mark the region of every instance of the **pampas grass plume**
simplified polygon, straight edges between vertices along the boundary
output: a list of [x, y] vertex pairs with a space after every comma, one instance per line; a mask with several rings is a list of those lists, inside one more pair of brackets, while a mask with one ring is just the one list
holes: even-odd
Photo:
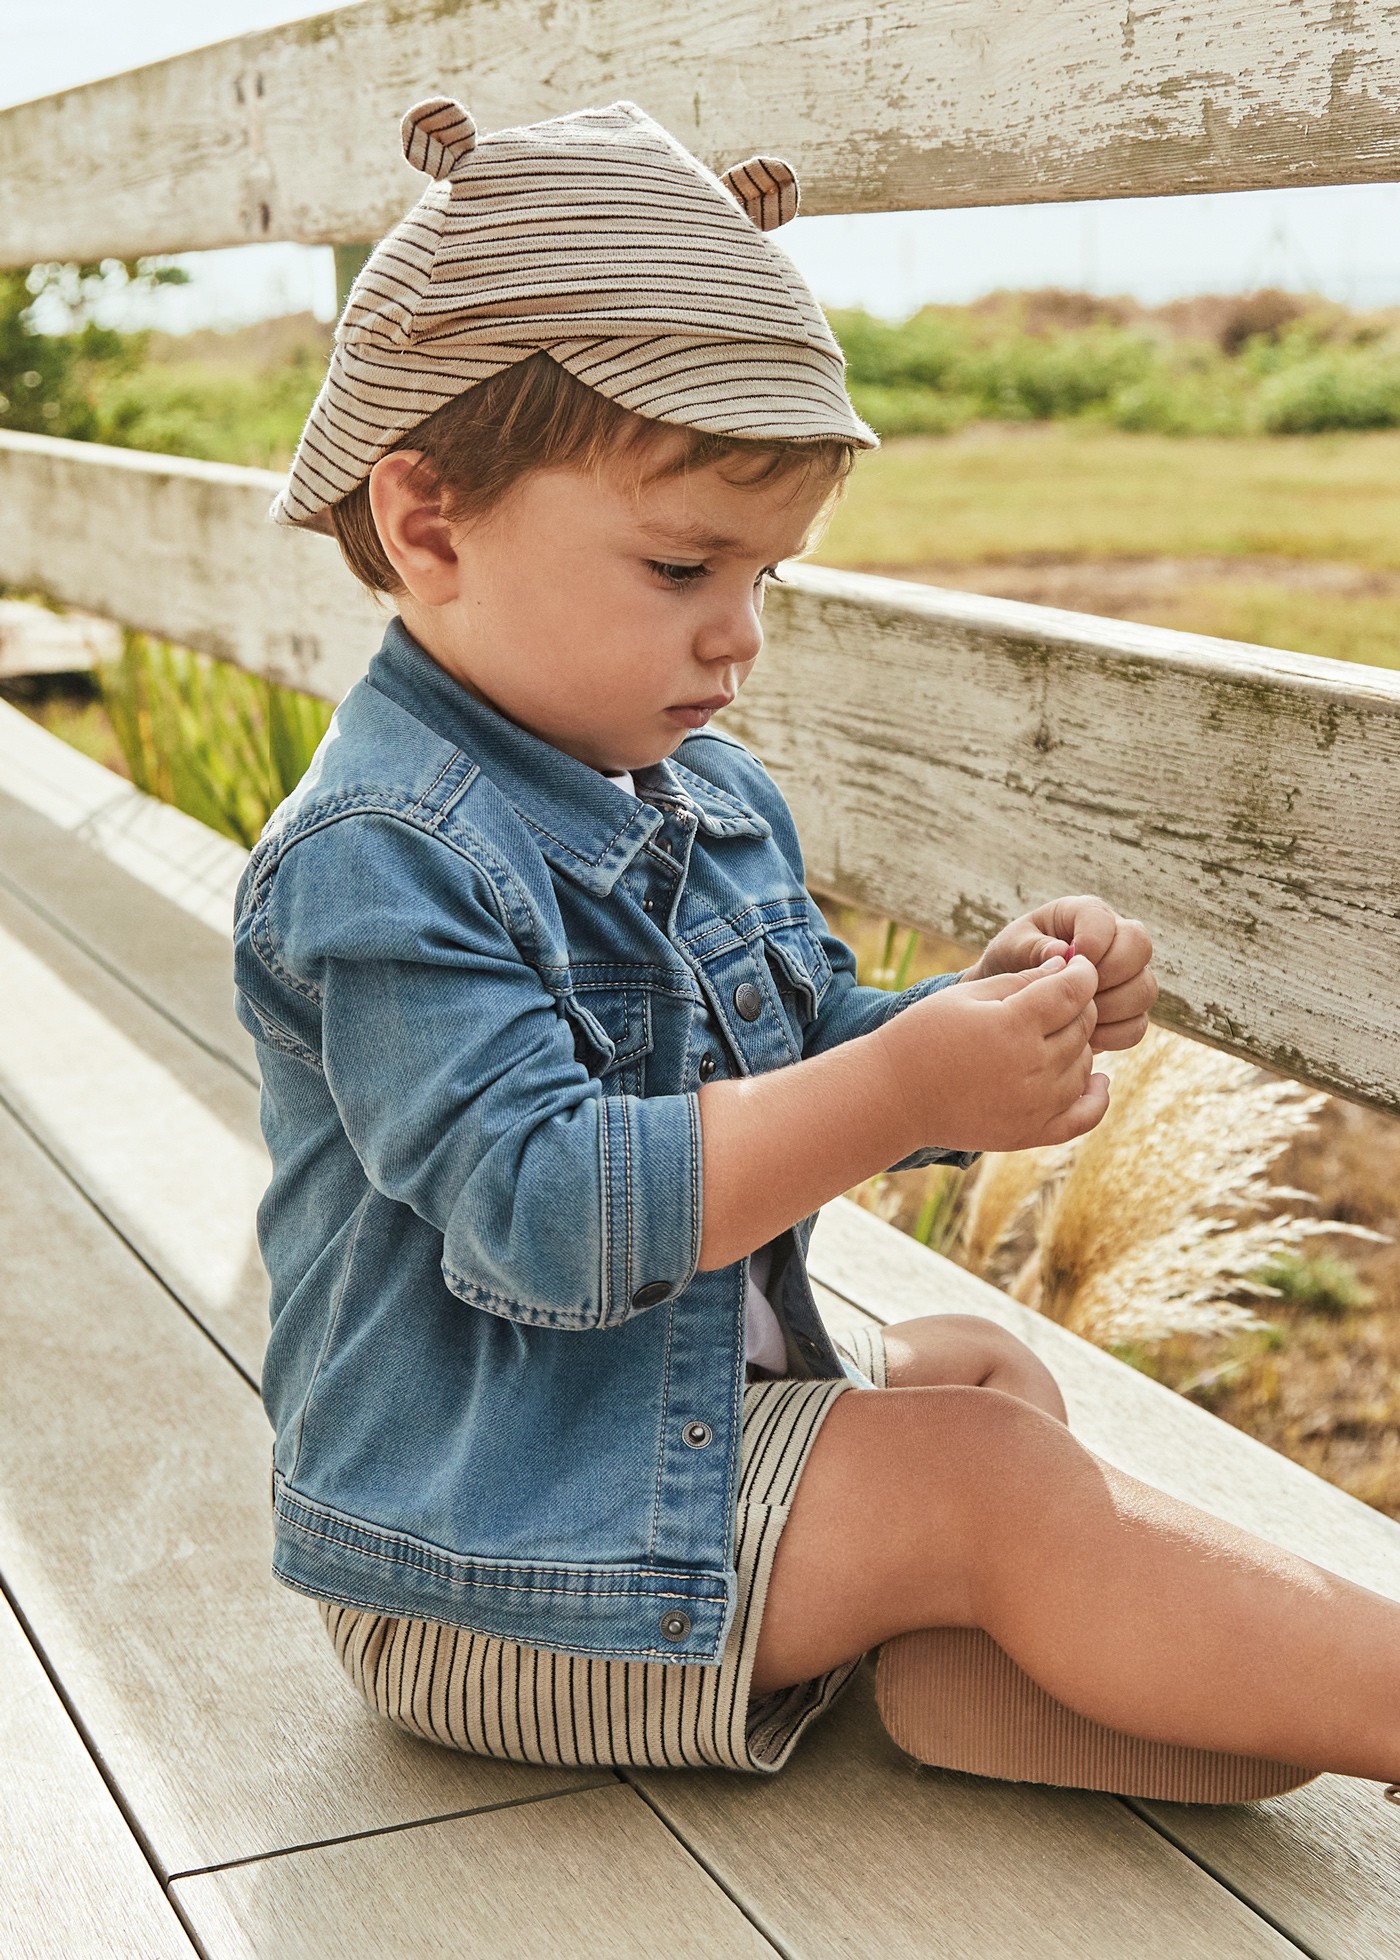
[[1268, 1184], [1267, 1169], [1328, 1098], [1290, 1081], [1260, 1080], [1255, 1066], [1150, 1024], [1142, 1042], [1129, 1051], [1094, 1058], [1112, 1082], [1110, 1108], [1095, 1130], [1065, 1146], [983, 1158], [965, 1221], [962, 1257], [971, 1270], [981, 1270], [1035, 1203], [1041, 1208], [1035, 1248], [1010, 1290], [1049, 1317], [1100, 1344], [1156, 1341], [1178, 1332], [1221, 1333], [1266, 1326], [1251, 1309], [1226, 1295], [1277, 1295], [1249, 1276], [1260, 1266], [1319, 1232], [1379, 1236], [1350, 1225], [1292, 1214], [1259, 1216], [1268, 1206], [1310, 1194]]

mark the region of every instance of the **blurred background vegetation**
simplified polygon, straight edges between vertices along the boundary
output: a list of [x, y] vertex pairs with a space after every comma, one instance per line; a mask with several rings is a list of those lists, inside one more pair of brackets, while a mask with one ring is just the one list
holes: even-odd
[[[1400, 665], [1400, 312], [1357, 313], [1317, 298], [1271, 291], [1152, 307], [1053, 290], [995, 294], [968, 307], [928, 307], [898, 326], [856, 311], [833, 312], [857, 405], [886, 441], [862, 462], [816, 556], [822, 562], [1389, 667]], [[1009, 1160], [988, 1157], [970, 1175], [940, 1168], [873, 1177], [849, 1195], [902, 1229], [1087, 1334], [1126, 1360], [1395, 1517], [1400, 1505], [1400, 1122], [1324, 1097], [1288, 1135], [1266, 1121], [1270, 1077], [1232, 1062], [1236, 1076], [1197, 1087], [1203, 1138], [1210, 1133], [1208, 1091], [1256, 1101], [1255, 1155], [1271, 1164], [1278, 1197], [1220, 1166], [1215, 1193], [1195, 1195], [1256, 1250], [1256, 1264], [1213, 1279], [1211, 1308], [1174, 1325], [1149, 1313], [1137, 1330], [1086, 1315], [1092, 1288], [1059, 1303], [1039, 1291], [1038, 1259], [1058, 1229], [1057, 1259], [1088, 1262], [1084, 1217], [1113, 1224], [1126, 1256], [1142, 1252], [1126, 1215], [1142, 1216], [1142, 1142], [1133, 1145], [1134, 1175], [1064, 1160], [1026, 1177], [996, 1234], [985, 1229], [993, 1189], [1005, 1190]], [[108, 262], [0, 274], [0, 427], [274, 469], [285, 469], [325, 369], [332, 327], [304, 313], [232, 331], [115, 333], [94, 323], [104, 291], [184, 277], [159, 261]], [[124, 629], [88, 670], [0, 679], [0, 695], [132, 781], [248, 846], [302, 772], [331, 715], [330, 705]], [[966, 964], [967, 951], [832, 901], [828, 921], [856, 949], [862, 980], [892, 988]], [[1324, 1250], [1290, 1237], [1284, 1207], [1302, 1190], [1343, 1242]], [[1212, 1053], [1166, 1035], [1155, 1066], [1180, 1071], [1175, 1102], [1191, 1102], [1190, 1075]], [[1135, 1091], [1132, 1072], [1114, 1087], [1128, 1151]], [[66, 331], [36, 331], [39, 297], [66, 313]], [[1153, 1286], [1136, 1277], [1130, 1293], [1147, 1311]]]

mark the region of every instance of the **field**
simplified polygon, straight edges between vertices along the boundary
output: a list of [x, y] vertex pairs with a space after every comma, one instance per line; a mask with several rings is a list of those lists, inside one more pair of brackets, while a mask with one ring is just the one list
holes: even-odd
[[1400, 666], [1400, 432], [1302, 437], [1172, 437], [1128, 434], [1065, 423], [977, 425], [949, 436], [901, 438], [862, 458], [815, 558], [819, 562], [1383, 666]]

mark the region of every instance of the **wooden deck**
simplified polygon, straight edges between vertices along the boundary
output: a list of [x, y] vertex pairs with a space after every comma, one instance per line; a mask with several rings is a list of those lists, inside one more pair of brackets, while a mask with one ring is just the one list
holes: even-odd
[[[269, 1431], [254, 1390], [265, 1324], [265, 1288], [251, 1221], [266, 1175], [251, 1044], [233, 1015], [227, 923], [243, 853], [0, 708], [0, 1173], [5, 1185], [0, 1398], [0, 1714], [6, 1774], [0, 1780], [0, 1952], [7, 1956], [235, 1956], [628, 1955], [957, 1956], [959, 1960], [1107, 1960], [1144, 1953], [1229, 1960], [1303, 1953], [1331, 1960], [1400, 1960], [1400, 1811], [1379, 1801], [1379, 1786], [1331, 1776], [1269, 1803], [1222, 1808], [1153, 1804], [916, 1768], [883, 1735], [866, 1675], [778, 1776], [537, 1770], [439, 1751], [378, 1725], [338, 1674], [313, 1609], [270, 1579]], [[1009, 1324], [1041, 1352], [1061, 1380], [1075, 1431], [1100, 1454], [1378, 1590], [1400, 1598], [1400, 1527], [839, 1200], [822, 1213], [811, 1261], [830, 1320], [973, 1310]]]

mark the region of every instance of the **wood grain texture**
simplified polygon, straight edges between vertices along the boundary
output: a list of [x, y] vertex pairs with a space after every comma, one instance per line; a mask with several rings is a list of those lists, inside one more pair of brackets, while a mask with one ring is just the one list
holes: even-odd
[[1154, 1019], [1273, 1069], [1386, 1109], [1400, 1109], [1400, 1009], [1393, 979], [1400, 962], [1400, 673], [967, 594], [803, 567], [768, 600], [765, 652], [738, 700], [718, 721], [761, 755], [786, 795], [802, 842], [808, 885], [979, 948], [1006, 921], [1058, 895], [1092, 892], [1150, 929], [1161, 993]]
[[194, 1950], [136, 1841], [7, 1603], [0, 1597], [0, 1893], [0, 1950], [11, 1960], [132, 1960], [192, 1960]]
[[334, 540], [272, 524], [267, 509], [284, 479], [275, 473], [6, 431], [0, 438], [0, 582], [75, 604], [80, 589], [91, 593], [90, 610], [336, 701], [360, 675], [380, 640], [389, 611], [377, 607], [345, 566]]
[[774, 1949], [632, 1790], [618, 1786], [317, 1849], [177, 1881], [174, 1889], [213, 1960], [336, 1960], [354, 1950], [384, 1960], [458, 1960], [466, 1954], [496, 1960], [602, 1960], [734, 1960], [773, 1955]]
[[720, 170], [761, 148], [796, 165], [805, 212], [846, 212], [1393, 179], [1400, 147], [1400, 10], [1390, 1], [1176, 0], [1148, 9], [1089, 0], [880, 0], [856, 10], [829, 0], [782, 0], [761, 18], [735, 0], [703, 0], [682, 10], [630, 0], [443, 0], [406, 10], [394, 0], [369, 0], [8, 110], [0, 119], [0, 176], [10, 189], [0, 226], [3, 263], [187, 250], [274, 239], [343, 244], [381, 235], [417, 197], [425, 180], [402, 161], [396, 130], [405, 108], [425, 95], [457, 91], [486, 130], [625, 97], [634, 99]]
[[[1385, 1109], [1400, 1110], [1400, 1009], [1392, 978], [1400, 964], [1400, 673], [968, 594], [802, 565], [768, 599], [765, 651], [738, 701], [716, 720], [764, 758], [791, 804], [805, 854], [808, 885], [977, 948], [1007, 919], [1059, 894], [1094, 892], [1153, 932], [1161, 1021], [1278, 1071]], [[128, 620], [336, 700], [362, 672], [383, 627], [327, 539], [267, 525], [260, 514], [276, 476], [12, 434], [0, 440], [0, 577]], [[118, 537], [103, 515], [119, 493], [141, 520]], [[62, 515], [55, 541], [38, 516], [52, 500]]]
[[407, 1737], [370, 1713], [340, 1672], [314, 1606], [270, 1577], [269, 1429], [256, 1396], [17, 1124], [0, 1111], [0, 1176], [7, 1200], [0, 1221], [0, 1353], [0, 1568], [166, 1873], [614, 1780], [607, 1772], [555, 1771], [467, 1756]]
[[21, 805], [113, 866], [139, 880], [193, 918], [226, 937], [231, 929], [236, 885], [248, 858], [242, 847], [174, 807], [142, 792], [126, 779], [56, 737], [5, 702], [0, 702], [0, 794]]
[[[1018, 1334], [1053, 1372], [1065, 1398], [1071, 1428], [1088, 1448], [1131, 1474], [1392, 1599], [1400, 1600], [1400, 1525], [1070, 1332], [1051, 1323], [842, 1198], [822, 1210], [811, 1241], [810, 1268], [819, 1291], [833, 1289], [845, 1314], [857, 1308], [886, 1324], [932, 1311], [982, 1314]], [[1323, 1960], [1400, 1960], [1400, 1828], [1377, 1783], [1329, 1774], [1279, 1798], [1243, 1806], [1133, 1805]]]
[[781, 1774], [772, 1778], [628, 1772], [682, 1837], [726, 1882], [785, 1952], [814, 1960], [876, 1955], [885, 1960], [1124, 1960], [1124, 1956], [1154, 1953], [1182, 1960], [1282, 1960], [1296, 1949], [1115, 1798], [1092, 1792], [1016, 1784], [917, 1765], [887, 1737], [874, 1706], [869, 1662], [834, 1709], [812, 1729]]
[[254, 1043], [234, 1013], [230, 940], [234, 891], [248, 855], [241, 847], [129, 784], [0, 701], [0, 884], [189, 1033], [194, 1041], [257, 1085]]
[[258, 1089], [200, 1046], [42, 918], [0, 888], [0, 1101], [14, 1111], [181, 1303], [257, 1382], [268, 1329], [268, 1281], [256, 1238], [256, 1210], [272, 1172], [259, 1125]]

